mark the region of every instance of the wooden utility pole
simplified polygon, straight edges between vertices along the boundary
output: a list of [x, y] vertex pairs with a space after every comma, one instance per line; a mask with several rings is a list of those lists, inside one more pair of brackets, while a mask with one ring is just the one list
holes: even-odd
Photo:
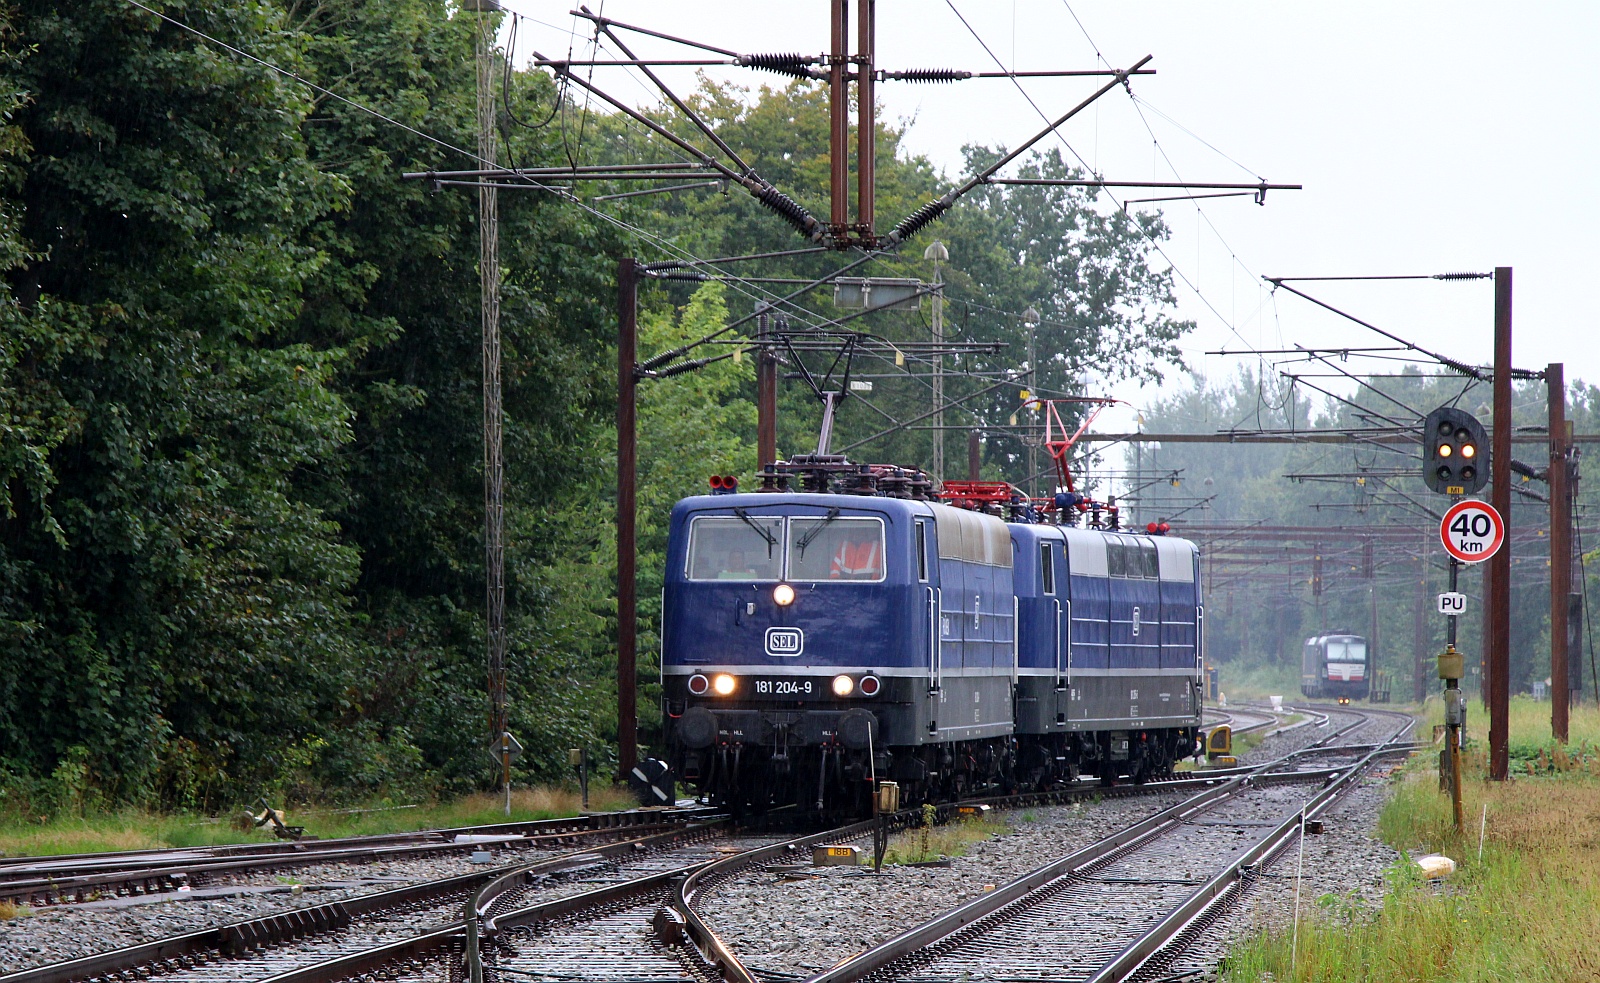
[[1512, 516], [1510, 506], [1511, 433], [1514, 427], [1512, 397], [1512, 267], [1497, 267], [1494, 272], [1495, 294], [1495, 332], [1493, 390], [1493, 422], [1491, 474], [1491, 505], [1502, 515], [1506, 543], [1485, 564], [1490, 577], [1488, 596], [1488, 672], [1490, 780], [1503, 781], [1508, 777], [1508, 724]]
[[1568, 449], [1565, 407], [1564, 364], [1552, 362], [1546, 369], [1549, 435], [1550, 439], [1548, 471], [1550, 522], [1550, 641], [1552, 732], [1558, 742], [1567, 743], [1569, 735], [1569, 675], [1568, 622], [1569, 596], [1571, 589], [1572, 515], [1567, 469]]
[[981, 439], [980, 432], [976, 429], [968, 431], [968, 476], [970, 481], [979, 481], [981, 476]]
[[636, 657], [637, 631], [636, 584], [636, 510], [637, 448], [636, 428], [637, 300], [637, 264], [634, 258], [623, 258], [618, 264], [618, 395], [617, 418], [617, 665], [619, 772], [625, 776], [633, 771], [637, 763]]

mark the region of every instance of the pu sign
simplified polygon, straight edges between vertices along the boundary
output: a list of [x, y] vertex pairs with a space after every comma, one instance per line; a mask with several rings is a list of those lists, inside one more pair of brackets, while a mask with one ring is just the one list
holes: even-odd
[[1505, 534], [1505, 525], [1499, 513], [1489, 503], [1468, 500], [1456, 503], [1443, 516], [1440, 526], [1441, 541], [1446, 551], [1461, 563], [1474, 564], [1489, 559], [1502, 547]]

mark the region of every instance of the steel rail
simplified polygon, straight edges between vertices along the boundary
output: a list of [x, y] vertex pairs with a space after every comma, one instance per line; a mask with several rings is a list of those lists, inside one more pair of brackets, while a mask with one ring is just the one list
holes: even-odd
[[[352, 862], [371, 862], [493, 847], [525, 849], [576, 846], [588, 839], [661, 831], [672, 824], [672, 819], [701, 815], [673, 816], [663, 824], [660, 813], [630, 812], [637, 820], [618, 823], [601, 816], [584, 817], [588, 826], [573, 820], [550, 820], [420, 832], [395, 842], [397, 834], [385, 834], [369, 841], [364, 838], [262, 845], [260, 850], [242, 854], [229, 849], [214, 860], [196, 851], [161, 851], [106, 855], [98, 862], [57, 867], [51, 858], [30, 858], [40, 863], [0, 868], [0, 899], [17, 899], [27, 903], [51, 905], [87, 900], [90, 894], [108, 889], [125, 890], [132, 895], [170, 893], [186, 883], [194, 887], [197, 878], [237, 872]], [[456, 836], [472, 836], [471, 840], [456, 842]], [[163, 852], [172, 859], [161, 862]]]
[[[872, 832], [877, 822], [870, 820], [760, 848], [712, 863], [689, 875], [681, 884], [673, 901], [673, 908], [683, 920], [683, 930], [710, 967], [729, 983], [761, 983], [704, 920], [698, 910], [698, 902], [710, 888], [745, 867], [760, 863], [833, 839], [857, 838]], [[896, 814], [909, 816], [911, 810]]]
[[346, 956], [262, 978], [258, 983], [332, 983], [371, 973], [402, 959], [421, 960], [432, 958], [441, 950], [452, 948], [463, 936], [460, 925], [452, 925], [415, 936], [390, 942]]
[[[632, 895], [664, 886], [706, 864], [702, 862], [674, 870], [650, 875], [498, 914], [492, 914], [491, 908], [508, 893], [529, 884], [541, 872], [528, 868], [513, 870], [496, 878], [476, 891], [464, 907], [465, 937], [464, 959], [471, 983], [481, 983], [483, 976], [481, 939], [496, 937], [503, 928], [515, 927], [574, 913], [593, 907], [607, 906]], [[713, 824], [706, 824], [693, 833], [673, 840], [671, 845], [676, 847], [722, 833], [726, 820]]]
[[193, 848], [155, 848], [70, 854], [9, 856], [0, 862], [0, 877], [21, 869], [78, 861], [107, 865], [119, 862], [144, 863], [169, 855], [186, 854], [219, 858], [248, 854], [299, 853], [347, 846], [415, 843], [430, 838], [446, 840], [463, 835], [509, 835], [538, 836], [614, 828], [621, 828], [672, 821], [703, 819], [715, 814], [712, 810], [698, 807], [689, 809], [633, 810], [550, 819], [422, 829], [413, 831], [294, 841], [224, 844]]
[[1240, 790], [1250, 779], [1241, 774], [1127, 827], [1091, 845], [1049, 863], [1002, 886], [908, 930], [826, 970], [807, 978], [805, 983], [853, 983], [918, 950], [930, 946], [957, 931], [1016, 902], [1062, 876], [1106, 860], [1122, 852], [1157, 838], [1217, 801]]
[[[704, 834], [707, 826], [726, 823], [719, 819], [710, 824], [699, 824], [641, 838], [609, 843], [590, 849], [573, 851], [532, 864], [515, 864], [371, 894], [304, 909], [296, 909], [1, 975], [0, 983], [70, 983], [118, 973], [140, 973], [142, 967], [171, 962], [205, 962], [219, 955], [239, 955], [315, 934], [345, 928], [357, 918], [474, 890], [512, 873], [550, 874], [621, 854], [633, 854]], [[436, 931], [379, 947], [403, 953], [409, 943], [432, 946]], [[319, 964], [304, 969], [306, 980], [339, 978], [314, 976]], [[330, 962], [344, 966], [346, 960], [360, 958], [365, 952]], [[459, 936], [465, 932], [459, 923], [448, 929]]]
[[[926, 948], [984, 918], [1019, 902], [1060, 877], [1101, 863], [1166, 835], [1200, 812], [1252, 785], [1281, 782], [1310, 782], [1322, 778], [1329, 783], [1314, 799], [1320, 811], [1331, 799], [1330, 790], [1343, 789], [1374, 760], [1383, 755], [1410, 749], [1389, 746], [1413, 724], [1409, 720], [1386, 742], [1370, 749], [1357, 764], [1304, 772], [1273, 772], [1277, 768], [1307, 754], [1332, 754], [1340, 748], [1318, 747], [1297, 751], [1233, 777], [1076, 852], [1045, 865], [1028, 874], [881, 943], [824, 971], [807, 978], [805, 983], [854, 983], [917, 951]], [[1352, 711], [1359, 718], [1323, 740], [1328, 741], [1368, 722], [1358, 715], [1389, 711]], [[1176, 782], [1142, 786], [1155, 789], [1171, 788]], [[1282, 824], [1267, 839], [1277, 843]], [[744, 978], [729, 976], [728, 980], [747, 983]], [[1289, 822], [1299, 823], [1299, 811]]]
[[[356, 918], [470, 889], [492, 875], [484, 871], [367, 895], [305, 909], [293, 909], [272, 915], [206, 929], [2, 975], [0, 983], [67, 983], [134, 971], [142, 967], [171, 960], [208, 961], [216, 955], [237, 955], [311, 935], [346, 927]], [[583, 854], [571, 854], [545, 862], [552, 871], [588, 862]]]
[[124, 882], [288, 866], [305, 866], [356, 861], [372, 861], [494, 846], [501, 847], [537, 848], [541, 846], [574, 846], [589, 837], [662, 831], [672, 823], [655, 823], [627, 829], [611, 828], [534, 836], [512, 834], [480, 835], [464, 841], [438, 840], [386, 846], [347, 847], [291, 853], [281, 852], [211, 861], [203, 857], [175, 857], [169, 862], [143, 867], [113, 869], [97, 874], [65, 873], [59, 877], [49, 868], [38, 869], [33, 877], [0, 883], [0, 896], [28, 891], [66, 892]]
[[[1297, 812], [1290, 816], [1208, 879], [1162, 919], [1089, 978], [1088, 983], [1116, 983], [1133, 975], [1165, 949], [1187, 927], [1205, 916], [1207, 912], [1235, 897], [1249, 870], [1259, 867], [1287, 847], [1294, 837], [1304, 835], [1304, 823], [1326, 811], [1383, 752], [1389, 743], [1397, 740], [1414, 727], [1415, 719], [1408, 718], [1390, 737], [1318, 792]], [[1362, 711], [1382, 714], [1388, 711]]]

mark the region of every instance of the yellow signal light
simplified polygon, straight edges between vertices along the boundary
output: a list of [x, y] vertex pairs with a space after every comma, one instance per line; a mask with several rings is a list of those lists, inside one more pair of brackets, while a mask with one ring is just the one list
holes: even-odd
[[1461, 448], [1461, 455], [1466, 458], [1471, 458], [1475, 456], [1475, 445], [1469, 443], [1463, 445]]
[[1439, 457], [1448, 457], [1452, 455], [1453, 451], [1453, 447], [1447, 443], [1440, 443], [1437, 452]]

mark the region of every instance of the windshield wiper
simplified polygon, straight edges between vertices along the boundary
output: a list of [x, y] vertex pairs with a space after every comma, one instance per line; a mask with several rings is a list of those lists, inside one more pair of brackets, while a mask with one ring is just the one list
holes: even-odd
[[734, 508], [733, 512], [737, 517], [754, 530], [766, 541], [768, 548], [768, 558], [771, 560], [776, 543], [775, 537], [766, 529], [756, 523], [743, 508]]
[[795, 543], [799, 556], [803, 558], [806, 549], [812, 541], [828, 524], [839, 516], [840, 508], [835, 507], [830, 509], [825, 517], [812, 529]]

